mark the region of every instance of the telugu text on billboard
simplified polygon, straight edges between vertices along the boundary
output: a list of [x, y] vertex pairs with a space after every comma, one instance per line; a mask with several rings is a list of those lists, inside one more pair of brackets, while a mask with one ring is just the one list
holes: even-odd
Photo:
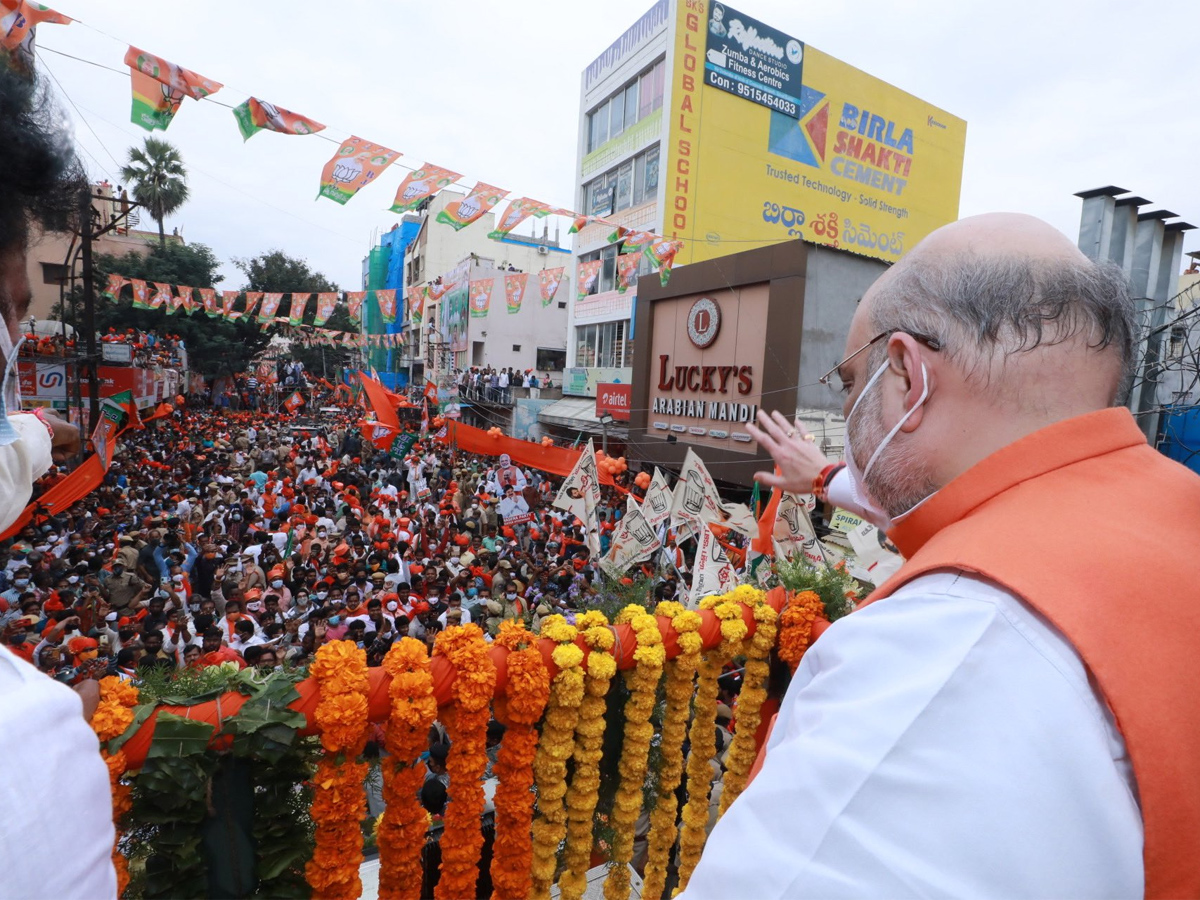
[[[663, 219], [663, 233], [685, 241], [675, 264], [703, 261], [748, 248], [797, 239], [839, 248], [892, 262], [936, 228], [957, 219], [966, 133], [965, 121], [807, 45], [802, 45], [803, 73], [794, 116], [706, 83], [711, 24], [718, 4], [705, 0], [678, 3], [669, 95], [669, 123]], [[723, 6], [722, 23], [740, 15]]]
[[743, 14], [722, 3], [712, 3], [708, 10], [705, 68], [705, 84], [794, 118], [799, 117], [804, 46], [800, 41]]

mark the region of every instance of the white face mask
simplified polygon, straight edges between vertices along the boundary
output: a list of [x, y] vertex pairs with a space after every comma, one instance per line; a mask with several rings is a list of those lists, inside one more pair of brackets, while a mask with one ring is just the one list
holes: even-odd
[[395, 612], [399, 608], [399, 604], [395, 601], [389, 601], [387, 605], [388, 612]]
[[283, 586], [283, 579], [273, 579], [270, 583], [272, 587], [277, 589]]
[[870, 493], [866, 480], [883, 451], [906, 422], [928, 400], [929, 386], [926, 367], [922, 361], [923, 390], [916, 403], [908, 410], [885, 436], [870, 457], [864, 471], [860, 472], [851, 446], [850, 431], [850, 421], [866, 394], [882, 376], [890, 363], [886, 360], [872, 376], [856, 400], [846, 420], [844, 453], [851, 494], [854, 502], [859, 508], [865, 518], [885, 532], [891, 530], [894, 520]]

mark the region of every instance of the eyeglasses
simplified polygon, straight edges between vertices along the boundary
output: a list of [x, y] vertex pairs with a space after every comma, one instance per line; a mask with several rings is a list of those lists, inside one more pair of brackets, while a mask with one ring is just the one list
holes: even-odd
[[[827, 372], [818, 379], [819, 383], [828, 387], [839, 393], [845, 393], [849, 387], [841, 376], [841, 368], [862, 353], [880, 341], [896, 333], [898, 329], [891, 329], [878, 334], [839, 362]], [[940, 351], [942, 346], [939, 340], [935, 337], [909, 332], [903, 332], [909, 335], [935, 352]]]

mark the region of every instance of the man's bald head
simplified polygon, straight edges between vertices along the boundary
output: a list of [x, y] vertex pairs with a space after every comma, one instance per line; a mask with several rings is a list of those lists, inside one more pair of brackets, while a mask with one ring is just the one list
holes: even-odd
[[937, 229], [883, 276], [868, 293], [859, 314], [871, 335], [886, 331], [898, 331], [935, 339], [945, 353], [968, 373], [991, 385], [1004, 371], [1014, 375], [1022, 362], [1041, 365], [1034, 352], [1055, 346], [1078, 355], [1091, 354], [1096, 379], [1103, 382], [1111, 403], [1132, 366], [1135, 316], [1123, 272], [1116, 266], [1091, 262], [1063, 234], [1035, 217], [1012, 213], [994, 213], [967, 218]]

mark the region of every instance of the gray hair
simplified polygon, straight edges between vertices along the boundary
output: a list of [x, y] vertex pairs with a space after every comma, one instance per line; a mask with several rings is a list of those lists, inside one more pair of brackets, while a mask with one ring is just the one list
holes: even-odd
[[1067, 341], [1085, 334], [1089, 348], [1099, 351], [1112, 347], [1119, 356], [1125, 385], [1133, 369], [1136, 314], [1123, 271], [1116, 265], [1085, 260], [1050, 260], [1011, 256], [981, 256], [962, 254], [931, 266], [915, 260], [894, 270], [873, 300], [871, 314], [876, 331], [899, 331], [936, 339], [946, 353], [972, 372], [978, 367], [988, 371], [994, 358]]

